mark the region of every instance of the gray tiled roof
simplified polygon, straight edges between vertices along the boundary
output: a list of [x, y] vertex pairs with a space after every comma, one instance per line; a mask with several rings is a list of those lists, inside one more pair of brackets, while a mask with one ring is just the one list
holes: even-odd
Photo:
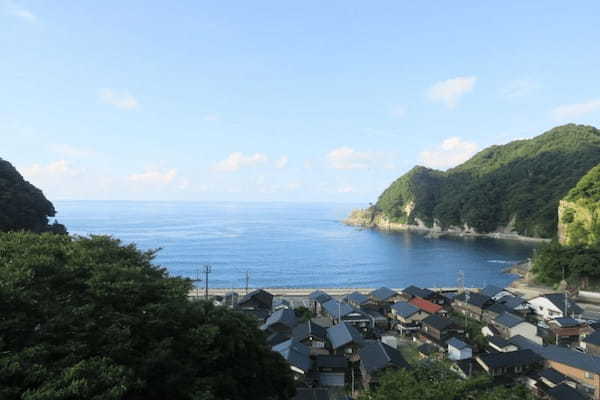
[[426, 299], [430, 297], [434, 294], [434, 292], [428, 289], [421, 288], [413, 285], [407, 287], [402, 290], [403, 293], [408, 294], [414, 297], [420, 297]]
[[355, 291], [346, 296], [347, 301], [350, 302], [360, 305], [362, 305], [368, 302], [369, 298], [369, 297], [359, 292]]
[[279, 353], [292, 365], [306, 372], [307, 372], [311, 369], [310, 349], [306, 346], [294, 339], [289, 339], [289, 340], [272, 347], [272, 350]]
[[511, 343], [500, 336], [497, 336], [495, 335], [488, 338], [488, 342], [491, 344], [493, 344], [498, 347], [503, 348], [509, 345], [511, 345]]
[[552, 388], [550, 388], [546, 391], [550, 398], [554, 400], [585, 400], [589, 398], [585, 396], [565, 383], [564, 383]]
[[454, 297], [455, 301], [467, 302], [468, 304], [481, 308], [491, 299], [490, 297], [476, 292], [468, 292], [468, 302], [467, 301], [467, 293], [462, 293]]
[[453, 321], [447, 318], [442, 317], [438, 315], [434, 314], [435, 315], [431, 315], [423, 320], [422, 324], [428, 325], [440, 331], [442, 331], [450, 327], [454, 324]]
[[570, 317], [564, 317], [560, 318], [555, 318], [552, 322], [561, 327], [570, 327], [579, 326], [580, 322]]
[[341, 323], [327, 329], [327, 335], [330, 342], [333, 348], [336, 349], [344, 346], [350, 343], [354, 343], [360, 345], [363, 343], [363, 338], [361, 334], [352, 326], [346, 323]]
[[281, 309], [276, 311], [267, 318], [265, 325], [267, 328], [275, 324], [279, 323], [284, 325], [291, 329], [292, 328], [297, 325], [297, 319], [295, 314], [293, 310], [287, 309]]
[[[562, 293], [551, 293], [553, 294], [548, 294], [541, 296], [546, 298], [559, 309], [564, 312], [565, 304], [565, 295]], [[567, 298], [567, 315], [575, 314], [579, 314], [583, 313], [583, 309], [571, 300]]]
[[493, 297], [504, 290], [504, 289], [501, 288], [497, 286], [492, 285], [488, 285], [479, 292], [484, 295], [489, 297]]
[[521, 297], [517, 296], [513, 296], [507, 295], [502, 297], [498, 300], [498, 304], [499, 303], [512, 310], [513, 310], [517, 307], [527, 302], [526, 301], [526, 300]]
[[316, 291], [311, 292], [308, 297], [312, 300], [321, 303], [323, 303], [333, 298], [328, 294], [323, 291], [319, 290], [314, 290]]
[[600, 346], [600, 331], [596, 331], [586, 336], [583, 340], [583, 342], [593, 344], [591, 345], [595, 345]]
[[385, 287], [381, 287], [381, 288], [375, 290], [370, 293], [371, 296], [377, 300], [382, 301], [388, 300], [390, 298], [398, 294], [398, 293], [389, 288]]
[[518, 366], [529, 365], [543, 360], [534, 351], [527, 349], [524, 350], [521, 350], [509, 352], [501, 352], [481, 354], [478, 357], [481, 361], [491, 368], [495, 369], [498, 368], [508, 368]]
[[299, 341], [301, 341], [311, 336], [323, 341], [326, 339], [327, 333], [326, 328], [310, 320], [296, 326], [292, 332], [292, 336]]
[[419, 311], [420, 309], [412, 304], [411, 304], [407, 302], [397, 302], [391, 306], [391, 309], [395, 311], [398, 315], [404, 318], [410, 317], [412, 315]]
[[540, 371], [538, 375], [542, 377], [555, 384], [559, 384], [567, 379], [566, 376], [559, 372], [551, 368], [546, 368], [541, 371]]
[[371, 342], [359, 351], [361, 363], [366, 370], [370, 373], [389, 367], [404, 368], [408, 368], [409, 365], [399, 351], [381, 342], [377, 341], [378, 342]]
[[509, 313], [504, 313], [495, 318], [494, 322], [499, 325], [501, 325], [508, 328], [512, 328], [526, 321], [522, 318], [513, 314]]
[[341, 318], [348, 314], [349, 314], [355, 310], [352, 307], [346, 303], [340, 302], [334, 299], [332, 299], [322, 304], [322, 306], [327, 313], [332, 317], [336, 319], [340, 319], [340, 311], [341, 313]]

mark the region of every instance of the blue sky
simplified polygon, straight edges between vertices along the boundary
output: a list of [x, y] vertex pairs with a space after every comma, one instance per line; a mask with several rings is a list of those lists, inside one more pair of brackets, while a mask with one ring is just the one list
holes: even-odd
[[559, 124], [574, 122], [600, 126], [600, 32], [598, 28], [599, 2], [523, 1], [484, 2], [212, 1], [86, 1], [68, 2], [0, 0], [0, 130], [3, 146], [1, 157], [12, 162], [31, 182], [43, 189], [50, 199], [315, 201], [372, 202], [386, 186], [417, 163], [443, 169], [456, 165], [484, 146], [537, 135]]

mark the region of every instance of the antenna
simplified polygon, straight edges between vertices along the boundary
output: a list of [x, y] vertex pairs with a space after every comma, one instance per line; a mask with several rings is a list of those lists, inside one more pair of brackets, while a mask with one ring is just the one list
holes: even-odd
[[205, 282], [205, 299], [208, 300], [208, 273], [209, 275], [212, 271], [212, 266], [210, 265], [206, 265], [204, 266]]

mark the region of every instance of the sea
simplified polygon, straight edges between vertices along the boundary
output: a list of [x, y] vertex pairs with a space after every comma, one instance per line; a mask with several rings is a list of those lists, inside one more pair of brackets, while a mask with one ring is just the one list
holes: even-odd
[[390, 233], [347, 226], [341, 222], [354, 208], [364, 207], [364, 204], [319, 203], [185, 202], [97, 201], [54, 201], [58, 221], [65, 224], [70, 233], [85, 236], [95, 234], [110, 235], [127, 243], [134, 243], [141, 249], [159, 249], [154, 263], [167, 269], [171, 275], [196, 278], [205, 265], [210, 265], [209, 286], [221, 288], [244, 288], [247, 275], [250, 288], [268, 287], [296, 288], [373, 287], [385, 286], [399, 288], [413, 284], [424, 287], [440, 287], [457, 286], [462, 278], [466, 286], [481, 287], [490, 284], [505, 286], [517, 277], [502, 272], [508, 266], [531, 257], [538, 244], [506, 239], [448, 237], [432, 239], [415, 232]]

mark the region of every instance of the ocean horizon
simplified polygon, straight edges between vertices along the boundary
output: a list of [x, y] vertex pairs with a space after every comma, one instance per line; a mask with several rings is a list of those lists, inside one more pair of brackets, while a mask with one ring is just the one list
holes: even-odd
[[92, 201], [54, 200], [58, 221], [65, 224], [70, 233], [78, 235], [103, 234], [114, 236], [126, 243], [134, 243], [141, 249], [159, 249], [154, 263], [165, 268], [173, 275], [195, 278], [204, 265], [212, 265], [208, 286], [219, 288], [243, 287], [248, 272], [250, 288], [267, 287], [297, 288], [304, 287], [402, 287], [412, 284], [429, 287], [456, 286], [460, 271], [464, 272], [464, 281], [466, 286], [507, 285], [516, 277], [502, 272], [507, 266], [528, 259], [539, 244], [512, 240], [477, 237], [445, 237], [433, 240], [415, 232], [389, 233], [347, 226], [341, 222], [353, 209], [367, 205], [353, 203], [234, 202], [149, 201]]

